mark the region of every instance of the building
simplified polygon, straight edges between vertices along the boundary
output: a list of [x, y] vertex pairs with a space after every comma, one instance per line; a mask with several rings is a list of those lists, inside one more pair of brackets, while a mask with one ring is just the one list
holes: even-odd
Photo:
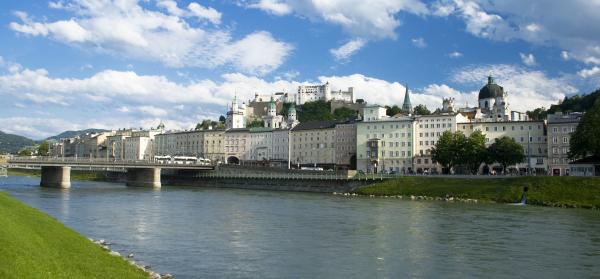
[[414, 153], [414, 148], [413, 141], [415, 129], [414, 122], [414, 117], [401, 115], [391, 117], [387, 116], [385, 107], [376, 105], [365, 107], [363, 114], [365, 120], [357, 123], [356, 136], [357, 170], [368, 172], [393, 171], [402, 174], [413, 173], [413, 168], [412, 160]]
[[340, 123], [335, 124], [335, 164], [338, 169], [347, 169], [356, 170], [356, 153], [357, 123], [352, 121], [348, 122]]
[[446, 131], [454, 132], [456, 131], [457, 123], [468, 121], [466, 117], [459, 113], [440, 113], [436, 114], [420, 116], [415, 116], [415, 131], [414, 135], [415, 151], [415, 156], [413, 162], [416, 173], [442, 173], [442, 166], [433, 161], [431, 154], [432, 149], [438, 141], [441, 135]]
[[[457, 123], [457, 130], [462, 132], [467, 136], [478, 130], [482, 132], [486, 137], [486, 146], [491, 145], [498, 138], [505, 136], [512, 138], [518, 143], [522, 145], [526, 158], [524, 162], [517, 164], [516, 169], [521, 173], [526, 173], [539, 175], [543, 174], [547, 174], [547, 156], [548, 151], [546, 129], [544, 121], [499, 121], [497, 122], [469, 122]], [[498, 174], [502, 171], [500, 166], [492, 166]], [[481, 170], [484, 174], [489, 171], [485, 168]]]
[[240, 106], [237, 101], [237, 97], [234, 97], [231, 106], [226, 115], [226, 129], [233, 129], [246, 128], [246, 124], [247, 120], [246, 115], [246, 106], [243, 102]]
[[487, 84], [480, 89], [478, 96], [478, 107], [480, 108], [484, 118], [487, 118], [493, 121], [506, 121], [510, 119], [510, 116], [508, 115], [509, 109], [509, 105], [503, 87], [495, 83], [493, 76], [488, 76], [488, 80]]
[[297, 92], [295, 101], [297, 105], [302, 105], [307, 102], [312, 102], [321, 100], [327, 102], [333, 100], [341, 101], [350, 103], [354, 103], [354, 92], [353, 87], [349, 87], [347, 91], [337, 90], [339, 91], [332, 91], [329, 82], [324, 83], [326, 84], [320, 85], [303, 85], [299, 86]]
[[573, 162], [568, 157], [571, 134], [575, 131], [578, 124], [583, 114], [581, 113], [574, 113], [564, 114], [558, 111], [557, 113], [548, 115], [547, 126], [548, 140], [547, 144], [548, 154], [548, 162], [550, 174], [554, 176], [564, 176], [569, 174], [571, 167], [569, 163]]
[[225, 159], [224, 144], [225, 146], [225, 130], [221, 129], [209, 129], [207, 130], [203, 130], [203, 138], [204, 144], [202, 145], [202, 149], [201, 157], [206, 159], [210, 159], [214, 164], [220, 164], [226, 162]]
[[288, 144], [289, 130], [285, 129], [257, 128], [250, 128], [250, 155], [248, 160], [253, 161], [266, 166], [271, 166], [288, 167]]
[[204, 130], [193, 130], [191, 131], [171, 132], [155, 135], [154, 140], [154, 154], [157, 156], [191, 156], [201, 158], [203, 158], [204, 142]]
[[291, 164], [297, 167], [315, 167], [334, 168], [336, 163], [335, 154], [336, 150], [335, 146], [336, 140], [336, 135], [335, 131], [336, 121], [316, 121], [312, 122], [301, 123], [296, 126], [290, 131], [291, 137]]
[[568, 174], [574, 176], [600, 176], [600, 156], [588, 156], [590, 157], [583, 158], [569, 163], [570, 170]]
[[[267, 108], [267, 115], [263, 117], [264, 125], [265, 129], [266, 128], [278, 129], [287, 127], [287, 123], [284, 118], [283, 115], [278, 115], [277, 113], [277, 109], [275, 101], [272, 98]], [[295, 107], [294, 109], [294, 118], [295, 116]]]
[[124, 149], [123, 153], [124, 155], [124, 160], [151, 160], [153, 157], [153, 141], [150, 137], [144, 136], [132, 136], [124, 139], [124, 145], [123, 143]]
[[223, 151], [225, 159], [226, 164], [239, 164], [245, 161], [250, 160], [251, 156], [250, 141], [250, 129], [246, 128], [240, 128], [238, 129], [229, 129], [225, 131], [224, 136], [224, 147]]

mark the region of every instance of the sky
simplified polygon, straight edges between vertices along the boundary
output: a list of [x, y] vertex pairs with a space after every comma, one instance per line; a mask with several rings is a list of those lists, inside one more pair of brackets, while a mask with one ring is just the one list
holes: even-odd
[[405, 87], [409, 88], [413, 105], [424, 104], [431, 110], [441, 106], [442, 98], [454, 97], [459, 106], [476, 105], [478, 91], [486, 82], [490, 73], [505, 90], [512, 110], [525, 111], [540, 107], [548, 107], [567, 96], [590, 93], [600, 86], [600, 0], [547, 1], [491, 0], [221, 0], [198, 1], [176, 0], [33, 0], [29, 1], [0, 1], [0, 131], [41, 139], [68, 130], [91, 128], [149, 128], [164, 122], [167, 129], [190, 129], [203, 119], [223, 116], [232, 97], [248, 101], [256, 93], [295, 92], [299, 84], [320, 84], [328, 81], [335, 90], [355, 87], [355, 97], [365, 99], [369, 104], [392, 105], [402, 103]]

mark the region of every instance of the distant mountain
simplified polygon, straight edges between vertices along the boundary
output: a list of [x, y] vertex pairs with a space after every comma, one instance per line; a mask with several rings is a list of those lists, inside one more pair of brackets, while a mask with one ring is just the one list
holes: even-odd
[[66, 131], [54, 136], [49, 137], [45, 140], [57, 140], [57, 141], [63, 138], [71, 138], [88, 133], [95, 133], [104, 132], [108, 130], [102, 129], [97, 129], [91, 128], [93, 129], [89, 129], [74, 131]]
[[12, 134], [8, 134], [0, 131], [0, 154], [7, 153], [11, 153], [15, 154], [24, 147], [29, 146], [35, 145], [37, 143], [33, 140], [22, 136]]

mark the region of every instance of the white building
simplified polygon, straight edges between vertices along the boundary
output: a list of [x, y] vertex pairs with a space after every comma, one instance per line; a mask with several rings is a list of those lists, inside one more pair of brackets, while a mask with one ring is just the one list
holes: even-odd
[[237, 101], [237, 97], [234, 97], [232, 102], [231, 107], [227, 113], [226, 120], [226, 129], [234, 129], [245, 128], [247, 119], [246, 114], [246, 106], [243, 102], [240, 106]]
[[354, 92], [353, 87], [349, 87], [347, 91], [337, 90], [339, 91], [332, 91], [329, 82], [324, 83], [326, 84], [320, 85], [303, 85], [299, 86], [295, 101], [297, 105], [301, 105], [307, 102], [312, 102], [320, 100], [327, 101], [335, 100], [338, 101], [342, 101], [352, 103], [354, 102]]
[[153, 157], [152, 151], [153, 149], [153, 141], [150, 137], [140, 136], [131, 136], [133, 137], [128, 137], [124, 139], [124, 160], [151, 160]]

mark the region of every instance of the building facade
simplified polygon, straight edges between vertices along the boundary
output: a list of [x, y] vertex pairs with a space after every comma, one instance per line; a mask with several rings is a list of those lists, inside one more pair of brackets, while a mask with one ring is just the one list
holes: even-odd
[[297, 105], [302, 105], [307, 102], [312, 102], [322, 100], [327, 102], [328, 101], [334, 100], [352, 103], [354, 102], [354, 91], [353, 87], [349, 87], [347, 91], [337, 90], [339, 91], [332, 91], [329, 82], [324, 83], [326, 84], [318, 85], [303, 85], [299, 86], [297, 92], [295, 101]]
[[548, 162], [550, 175], [557, 176], [566, 176], [570, 175], [570, 168], [569, 163], [573, 162], [568, 157], [571, 135], [575, 130], [583, 114], [581, 113], [574, 113], [564, 114], [558, 111], [557, 113], [548, 115], [547, 130], [548, 138], [547, 146], [548, 152]]
[[336, 141], [335, 134], [335, 129], [336, 123], [333, 121], [317, 121], [313, 122], [300, 123], [290, 131], [291, 137], [291, 164], [297, 167], [320, 167], [331, 168], [335, 167], [335, 154], [336, 150], [335, 145]]

